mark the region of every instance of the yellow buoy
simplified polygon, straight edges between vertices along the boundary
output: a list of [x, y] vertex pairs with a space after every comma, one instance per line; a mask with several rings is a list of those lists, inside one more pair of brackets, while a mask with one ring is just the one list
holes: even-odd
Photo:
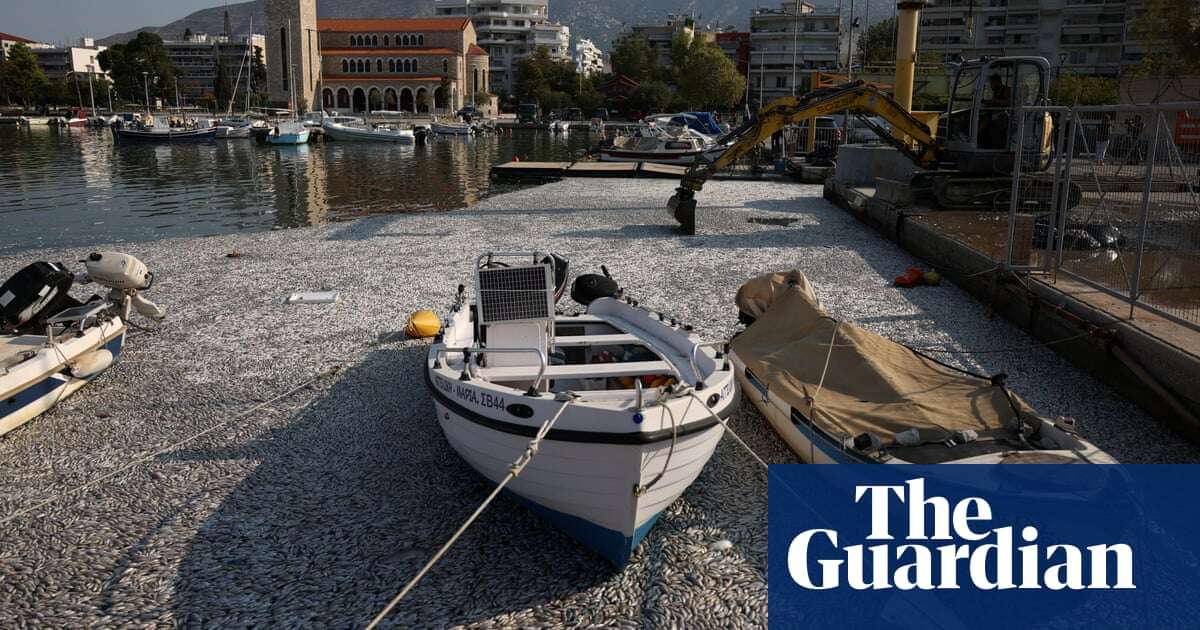
[[936, 270], [932, 270], [925, 273], [924, 276], [924, 280], [927, 285], [936, 286], [940, 284], [941, 280], [941, 276]]
[[429, 310], [420, 310], [410, 315], [405, 331], [406, 336], [410, 338], [426, 338], [435, 336], [441, 331], [441, 323], [440, 319], [436, 314]]

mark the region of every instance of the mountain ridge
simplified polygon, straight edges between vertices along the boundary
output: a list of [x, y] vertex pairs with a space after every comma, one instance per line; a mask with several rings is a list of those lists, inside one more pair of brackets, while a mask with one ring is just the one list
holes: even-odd
[[[695, 15], [700, 26], [711, 27], [733, 26], [740, 30], [747, 30], [751, 11], [761, 6], [780, 7], [780, 1], [748, 0], [691, 0], [670, 5], [638, 0], [550, 0], [550, 19], [570, 26], [572, 41], [582, 38], [590, 39], [603, 50], [610, 51], [613, 40], [626, 25], [662, 22], [670, 13]], [[251, 1], [199, 10], [163, 26], [146, 26], [100, 39], [99, 43], [106, 45], [127, 41], [143, 31], [155, 32], [166, 39], [180, 39], [186, 29], [217, 35], [223, 31], [223, 11], [229, 11], [234, 34], [246, 33], [253, 15], [256, 32], [265, 32], [260, 26], [264, 21], [263, 0]], [[436, 0], [322, 0], [317, 4], [319, 18], [373, 17], [405, 17], [435, 14]], [[857, 3], [856, 15], [872, 22], [891, 16], [895, 5], [887, 0], [871, 0]], [[842, 4], [836, 0], [817, 0], [818, 9], [830, 9]], [[848, 0], [843, 7], [844, 15], [849, 7]]]

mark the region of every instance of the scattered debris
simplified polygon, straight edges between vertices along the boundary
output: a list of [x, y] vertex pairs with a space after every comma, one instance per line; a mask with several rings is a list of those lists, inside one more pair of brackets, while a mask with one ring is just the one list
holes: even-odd
[[904, 274], [896, 277], [894, 280], [894, 286], [909, 288], [922, 285], [938, 286], [942, 280], [940, 274], [935, 270], [931, 270], [927, 272], [917, 266], [913, 266], [908, 268]]
[[718, 552], [727, 550], [733, 547], [733, 542], [727, 539], [723, 539], [710, 543], [708, 546], [709, 551]]
[[239, 250], [235, 249], [224, 255], [227, 258], [238, 258], [242, 257], [242, 253]]
[[757, 224], [783, 226], [787, 226], [799, 220], [798, 218], [782, 217], [751, 217], [747, 219], [747, 223]]
[[284, 301], [285, 304], [322, 304], [335, 303], [340, 301], [340, 292], [336, 291], [329, 290], [325, 291], [299, 292], [290, 294]]

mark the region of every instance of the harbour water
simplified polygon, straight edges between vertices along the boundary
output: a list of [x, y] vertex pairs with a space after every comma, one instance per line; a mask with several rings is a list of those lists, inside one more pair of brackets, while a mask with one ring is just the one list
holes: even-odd
[[423, 147], [368, 143], [317, 142], [302, 146], [270, 146], [243, 139], [171, 144], [114, 144], [109, 130], [0, 127], [0, 225], [0, 254], [42, 247], [84, 247], [97, 242], [137, 242], [177, 236], [198, 236], [288, 228], [340, 221], [371, 214], [446, 210], [468, 206], [491, 194], [512, 190], [514, 186], [489, 183], [489, 167], [518, 157], [523, 160], [567, 160], [590, 143], [586, 131], [557, 136], [547, 131], [522, 130], [470, 138], [436, 138]]

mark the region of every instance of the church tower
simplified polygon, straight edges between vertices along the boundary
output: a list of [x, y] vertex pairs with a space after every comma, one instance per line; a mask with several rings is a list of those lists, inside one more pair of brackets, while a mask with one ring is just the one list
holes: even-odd
[[288, 107], [291, 91], [294, 90], [298, 114], [320, 106], [316, 96], [321, 64], [318, 42], [316, 0], [265, 0], [267, 58], [266, 63], [270, 96], [273, 106]]

